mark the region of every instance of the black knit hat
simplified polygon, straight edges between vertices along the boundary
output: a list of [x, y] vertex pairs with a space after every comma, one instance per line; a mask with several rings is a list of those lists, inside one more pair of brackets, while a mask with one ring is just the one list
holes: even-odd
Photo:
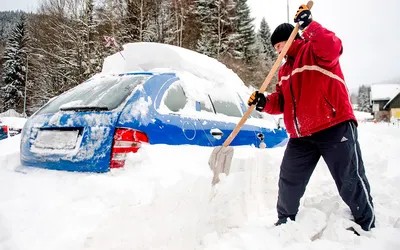
[[[278, 43], [283, 41], [287, 41], [289, 38], [294, 28], [294, 26], [288, 23], [285, 23], [281, 24], [276, 28], [271, 36], [271, 40], [272, 46], [273, 46]], [[297, 39], [301, 38], [298, 32], [295, 38], [296, 39]]]

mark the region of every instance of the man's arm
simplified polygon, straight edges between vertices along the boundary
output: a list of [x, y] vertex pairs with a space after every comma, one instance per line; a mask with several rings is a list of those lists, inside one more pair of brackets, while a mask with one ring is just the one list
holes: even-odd
[[323, 27], [317, 22], [313, 20], [311, 12], [306, 5], [302, 4], [299, 8], [294, 18], [294, 22], [299, 24], [301, 30], [303, 30], [303, 37], [311, 43], [311, 48], [313, 52], [317, 58], [317, 63], [322, 66], [331, 67], [336, 65], [343, 50], [341, 40], [332, 32]]
[[266, 99], [267, 99], [266, 104], [262, 112], [264, 112], [275, 115], [284, 113], [283, 112], [283, 108], [284, 104], [283, 99], [283, 95], [281, 91], [280, 87], [277, 83], [276, 90], [277, 91], [273, 93], [269, 95], [268, 95]]
[[321, 26], [322, 25], [315, 21], [312, 21], [309, 26], [305, 29], [303, 33], [303, 37], [311, 43], [311, 48], [312, 50], [319, 60], [318, 59], [318, 63], [324, 66], [330, 67], [336, 65], [343, 50], [342, 46], [342, 42], [333, 32]]

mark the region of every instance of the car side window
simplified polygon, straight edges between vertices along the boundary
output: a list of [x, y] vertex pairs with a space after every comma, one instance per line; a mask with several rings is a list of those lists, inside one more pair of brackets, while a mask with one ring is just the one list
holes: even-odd
[[214, 100], [216, 99], [212, 100], [215, 110], [217, 114], [223, 114], [228, 116], [237, 117], [242, 117], [242, 114], [238, 106], [233, 102], [226, 101], [222, 100]]
[[172, 84], [169, 89], [168, 89], [164, 99], [164, 104], [167, 108], [173, 112], [177, 112], [184, 108], [186, 105], [188, 100], [182, 87], [180, 84]]
[[209, 96], [208, 94], [205, 100], [201, 100], [199, 101], [200, 105], [200, 111], [205, 112], [207, 112], [214, 113], [214, 109], [213, 109], [211, 101]]

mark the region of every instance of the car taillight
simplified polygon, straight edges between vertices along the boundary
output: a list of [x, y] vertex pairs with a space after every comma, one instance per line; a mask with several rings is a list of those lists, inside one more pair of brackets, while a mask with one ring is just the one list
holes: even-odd
[[8, 127], [7, 126], [3, 126], [3, 129], [6, 134], [8, 133]]
[[133, 152], [137, 152], [143, 142], [148, 143], [149, 141], [147, 135], [143, 132], [131, 129], [121, 128], [117, 128], [114, 135], [113, 145], [110, 164], [110, 168], [120, 168], [124, 166], [127, 153]]

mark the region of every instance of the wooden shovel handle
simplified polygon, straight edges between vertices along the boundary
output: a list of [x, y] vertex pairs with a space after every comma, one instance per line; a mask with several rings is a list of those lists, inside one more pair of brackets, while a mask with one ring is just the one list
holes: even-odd
[[[299, 28], [299, 24], [297, 23], [283, 49], [279, 55], [273, 66], [262, 85], [259, 90], [260, 93], [264, 93], [272, 79], [275, 73], [279, 67], [281, 63], [281, 62], [286, 55], [286, 54], [298, 32]], [[251, 105], [247, 110], [235, 128], [222, 145], [225, 147], [229, 146], [230, 144], [236, 136], [248, 118], [255, 107], [255, 105]], [[307, 6], [310, 10], [311, 9], [313, 5], [313, 1], [308, 1]]]

